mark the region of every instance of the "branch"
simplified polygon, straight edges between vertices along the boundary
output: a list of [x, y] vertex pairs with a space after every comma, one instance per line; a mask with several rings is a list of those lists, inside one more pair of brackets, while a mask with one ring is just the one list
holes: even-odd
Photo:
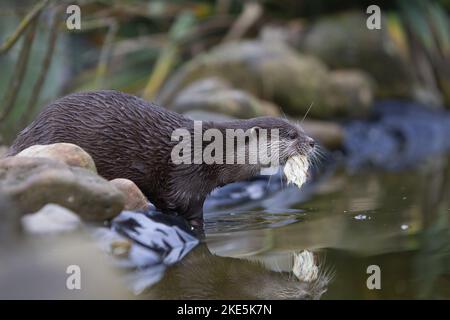
[[154, 99], [157, 92], [166, 78], [175, 62], [177, 58], [177, 53], [178, 51], [176, 45], [172, 44], [168, 44], [160, 53], [154, 69], [146, 86], [144, 90], [143, 96], [146, 100], [150, 100]]
[[30, 24], [32, 23], [42, 10], [47, 4], [49, 0], [42, 0], [34, 6], [30, 12], [26, 15], [12, 35], [10, 35], [0, 47], [0, 55], [6, 53], [10, 48], [14, 46], [14, 45]]
[[27, 67], [29, 59], [29, 56], [36, 31], [37, 19], [33, 19], [31, 23], [23, 41], [23, 45], [18, 58], [10, 83], [5, 95], [5, 104], [4, 108], [0, 114], [0, 122], [2, 122], [9, 114], [12, 110], [15, 104], [18, 92], [23, 82], [23, 80]]
[[250, 2], [246, 3], [242, 12], [237, 19], [225, 37], [224, 36], [223, 42], [228, 42], [242, 38], [251, 26], [262, 16], [263, 10], [260, 4], [256, 2]]
[[97, 88], [103, 88], [104, 84], [104, 80], [105, 76], [108, 66], [111, 55], [112, 48], [113, 48], [112, 44], [118, 29], [118, 24], [116, 20], [111, 19], [108, 24], [109, 26], [101, 51], [98, 64], [97, 66], [95, 83]]
[[41, 71], [36, 81], [31, 94], [27, 108], [21, 117], [22, 124], [26, 124], [34, 113], [44, 83], [50, 66], [52, 61], [52, 58], [56, 44], [57, 37], [58, 37], [60, 21], [59, 16], [62, 10], [61, 7], [57, 7], [54, 11], [52, 19], [48, 41], [47, 50], [45, 54], [43, 62]]

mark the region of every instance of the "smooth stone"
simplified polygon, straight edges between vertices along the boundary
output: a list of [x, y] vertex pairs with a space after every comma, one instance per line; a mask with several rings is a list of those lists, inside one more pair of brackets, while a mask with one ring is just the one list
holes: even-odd
[[411, 98], [415, 84], [414, 76], [408, 58], [401, 41], [393, 37], [386, 19], [382, 19], [382, 26], [380, 30], [369, 30], [366, 26], [367, 15], [362, 12], [350, 11], [332, 15], [325, 16], [309, 26], [306, 32], [301, 35], [299, 47], [300, 51], [316, 56], [326, 63], [329, 67], [338, 69], [349, 68], [358, 69], [366, 72], [374, 78], [377, 84], [375, 93], [377, 97], [396, 97]]
[[194, 82], [181, 91], [171, 106], [171, 109], [181, 113], [191, 111], [202, 111], [218, 113], [233, 117], [242, 118], [249, 118], [263, 116], [276, 116], [280, 115], [278, 107], [271, 103], [260, 99], [244, 91], [232, 88], [224, 82], [216, 79], [218, 78], [206, 78]]
[[142, 192], [133, 181], [123, 178], [118, 178], [110, 181], [110, 183], [123, 193], [125, 197], [125, 205], [124, 210], [135, 211], [147, 210], [149, 207], [149, 202], [145, 195]]
[[15, 156], [20, 157], [36, 157], [47, 158], [61, 161], [70, 166], [80, 167], [86, 169], [90, 170], [96, 173], [97, 172], [96, 167], [94, 161], [90, 155], [80, 147], [74, 144], [68, 143], [54, 143], [56, 144], [42, 145], [34, 145], [23, 150]]
[[69, 209], [78, 214], [83, 220], [94, 221], [101, 221], [113, 218], [123, 210], [125, 198], [121, 191], [105, 179], [86, 169], [68, 166], [59, 161], [42, 158], [14, 157], [8, 157], [0, 161], [0, 191], [10, 198], [22, 214], [38, 211], [48, 203], [54, 203]]

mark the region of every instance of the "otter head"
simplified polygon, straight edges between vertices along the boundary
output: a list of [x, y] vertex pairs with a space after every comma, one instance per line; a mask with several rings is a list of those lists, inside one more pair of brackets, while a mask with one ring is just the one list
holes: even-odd
[[252, 129], [257, 135], [262, 128], [268, 133], [268, 147], [278, 147], [279, 151], [279, 161], [281, 165], [285, 165], [289, 158], [297, 156], [303, 156], [308, 157], [313, 151], [315, 147], [315, 141], [307, 135], [301, 127], [301, 126], [284, 119], [272, 117], [261, 117], [248, 120], [252, 124]]
[[252, 137], [257, 137], [258, 142], [266, 141], [267, 151], [261, 149], [258, 143], [258, 149], [259, 159], [262, 159], [261, 155], [265, 153], [269, 155], [270, 161], [263, 161], [259, 163], [262, 167], [267, 166], [272, 166], [284, 165], [284, 173], [289, 183], [294, 183], [300, 188], [306, 180], [307, 172], [309, 167], [310, 159], [315, 150], [315, 141], [307, 135], [300, 126], [281, 118], [267, 117], [249, 119], [248, 121], [251, 126]]

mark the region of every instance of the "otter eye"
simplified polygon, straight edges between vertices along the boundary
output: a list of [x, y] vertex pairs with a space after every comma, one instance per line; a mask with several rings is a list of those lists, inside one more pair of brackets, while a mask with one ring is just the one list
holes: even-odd
[[289, 136], [290, 139], [296, 139], [298, 137], [298, 133], [294, 131], [293, 131], [291, 132], [290, 132], [288, 136]]

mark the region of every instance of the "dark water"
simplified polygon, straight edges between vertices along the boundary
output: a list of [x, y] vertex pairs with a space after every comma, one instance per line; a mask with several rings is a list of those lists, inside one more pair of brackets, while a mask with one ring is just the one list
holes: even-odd
[[[223, 256], [264, 261], [273, 269], [287, 264], [291, 252], [307, 249], [327, 258], [322, 267], [334, 269], [334, 277], [322, 299], [339, 299], [446, 298], [450, 298], [450, 232], [449, 228], [450, 206], [450, 176], [449, 161], [445, 158], [435, 157], [423, 163], [417, 170], [398, 173], [372, 172], [350, 175], [342, 170], [336, 172], [329, 178], [316, 186], [316, 194], [306, 201], [290, 204], [292, 211], [273, 213], [245, 213], [211, 218], [208, 223], [206, 243], [211, 252]], [[366, 285], [367, 269], [371, 265], [378, 265], [381, 271], [381, 290], [369, 290]], [[292, 200], [293, 194], [287, 194], [288, 200]], [[230, 229], [230, 224], [239, 226]], [[255, 221], [260, 223], [255, 229]]]

